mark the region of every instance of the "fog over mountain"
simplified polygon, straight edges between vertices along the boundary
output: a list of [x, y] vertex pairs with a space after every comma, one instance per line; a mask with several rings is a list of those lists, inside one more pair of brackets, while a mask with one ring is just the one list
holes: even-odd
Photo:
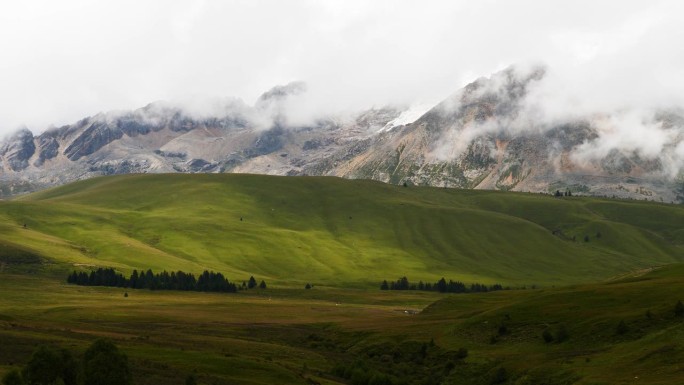
[[544, 192], [569, 191], [579, 194], [598, 195], [676, 202], [684, 200], [684, 111], [680, 108], [629, 108], [552, 116], [537, 96], [548, 87], [547, 80], [552, 69], [542, 65], [511, 67], [474, 81], [424, 112], [422, 107], [403, 105], [387, 105], [380, 108], [312, 115], [307, 107], [310, 100], [306, 83], [299, 81], [273, 87], [264, 93], [251, 105], [239, 99], [219, 99], [196, 106], [157, 101], [137, 110], [101, 113], [35, 136], [26, 128], [18, 130], [0, 144], [2, 195], [11, 195], [99, 175], [126, 173], [187, 172], [242, 172], [281, 175], [323, 175], [372, 179], [397, 184]]
[[677, 201], [680, 196], [684, 151], [682, 124], [684, 104], [684, 5], [676, 1], [629, 2], [455, 1], [233, 2], [119, 1], [91, 3], [73, 0], [63, 2], [31, 1], [0, 4], [0, 85], [0, 179], [4, 196], [101, 174], [128, 172], [251, 172], [297, 175], [331, 175], [382, 180], [388, 182], [539, 191], [573, 188], [592, 194]]

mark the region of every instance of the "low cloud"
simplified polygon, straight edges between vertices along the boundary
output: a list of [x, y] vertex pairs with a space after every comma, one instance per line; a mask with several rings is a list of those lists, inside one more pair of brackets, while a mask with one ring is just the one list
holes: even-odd
[[[508, 139], [520, 136], [541, 134], [565, 124], [577, 125], [588, 124], [594, 134], [572, 150], [568, 158], [581, 167], [595, 166], [608, 157], [620, 156], [649, 161], [658, 165], [657, 170], [648, 170], [672, 178], [682, 175], [684, 171], [684, 158], [681, 151], [684, 146], [684, 109], [671, 107], [681, 105], [675, 96], [661, 105], [635, 91], [616, 97], [612, 89], [604, 90], [601, 83], [591, 86], [583, 82], [583, 87], [564, 88], [558, 84], [569, 84], [574, 74], [562, 78], [549, 67], [536, 65], [514, 66], [485, 78], [478, 79], [440, 105], [443, 114], [456, 120], [445, 131], [431, 155], [441, 161], [452, 160], [462, 156], [477, 139], [488, 137]], [[658, 93], [657, 87], [639, 89], [645, 93]], [[473, 111], [489, 115], [484, 119], [472, 115]], [[553, 156], [560, 156], [561, 150], [551, 148]], [[602, 98], [609, 98], [601, 103], [595, 101]]]
[[[684, 41], [684, 2], [673, 0], [606, 2], [579, 0], [572, 2], [545, 2], [530, 0], [508, 2], [438, 1], [362, 1], [258, 0], [247, 2], [211, 2], [106, 0], [96, 2], [35, 0], [0, 4], [0, 85], [0, 134], [12, 131], [24, 124], [36, 133], [109, 110], [133, 110], [156, 100], [170, 100], [196, 116], [222, 115], [226, 108], [242, 110], [257, 127], [268, 127], [273, 114], [253, 114], [254, 102], [266, 89], [300, 79], [307, 82], [307, 91], [287, 99], [282, 106], [291, 125], [307, 125], [324, 116], [351, 117], [353, 112], [390, 105], [436, 104], [478, 77], [502, 70], [512, 64], [545, 63], [546, 71], [543, 80], [530, 87], [517, 117], [449, 133], [454, 148], [444, 147], [445, 154], [458, 153], [479, 131], [515, 133], [546, 129], [560, 122], [599, 117], [611, 122], [613, 133], [581, 148], [586, 157], [604, 153], [610, 145], [622, 145], [649, 157], [660, 147], [659, 159], [681, 169], [681, 129], [657, 125], [652, 117], [660, 111], [684, 107], [684, 50], [679, 42]], [[627, 139], [642, 134], [655, 143], [634, 148]]]

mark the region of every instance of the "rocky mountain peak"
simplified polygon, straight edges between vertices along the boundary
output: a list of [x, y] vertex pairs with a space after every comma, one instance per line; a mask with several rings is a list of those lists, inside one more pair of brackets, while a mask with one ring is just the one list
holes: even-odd
[[570, 189], [578, 193], [634, 198], [657, 199], [666, 202], [684, 201], [684, 110], [675, 108], [654, 113], [648, 120], [646, 129], [656, 133], [663, 142], [661, 150], [639, 151], [639, 141], [625, 141], [615, 135], [623, 124], [640, 125], [639, 121], [612, 116], [609, 111], [600, 116], [582, 116], [556, 121], [537, 121], [528, 101], [543, 86], [548, 70], [541, 66], [513, 66], [494, 74], [475, 80], [435, 106], [372, 108], [342, 116], [326, 115], [309, 119], [287, 119], [304, 107], [306, 86], [304, 82], [294, 82], [273, 88], [261, 95], [252, 107], [237, 99], [223, 99], [199, 105], [176, 105], [165, 102], [155, 102], [136, 110], [99, 114], [66, 126], [49, 130], [35, 137], [26, 129], [18, 131], [0, 143], [0, 185], [22, 186], [12, 191], [27, 191], [33, 186], [45, 187], [97, 175], [138, 172], [241, 172], [286, 175], [329, 175], [380, 180], [387, 183], [543, 192]]
[[29, 164], [29, 160], [34, 154], [36, 149], [33, 138], [33, 134], [27, 127], [22, 127], [5, 139], [3, 144], [0, 147], [0, 156], [9, 169], [16, 171], [24, 170]]
[[307, 88], [306, 83], [299, 81], [295, 81], [284, 85], [276, 86], [261, 95], [257, 100], [254, 106], [255, 111], [259, 114], [261, 118], [266, 118], [272, 120], [273, 127], [285, 126], [289, 125], [287, 117], [293, 98], [306, 92]]
[[264, 108], [271, 104], [279, 102], [284, 100], [291, 96], [302, 94], [307, 91], [307, 86], [305, 82], [301, 81], [294, 81], [287, 84], [276, 86], [265, 92], [258, 98], [255, 104], [256, 108]]

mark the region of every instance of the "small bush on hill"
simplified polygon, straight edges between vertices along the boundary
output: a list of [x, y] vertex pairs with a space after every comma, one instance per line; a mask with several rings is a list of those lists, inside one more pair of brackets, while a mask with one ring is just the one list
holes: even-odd
[[555, 340], [559, 343], [566, 341], [569, 337], [569, 334], [565, 325], [564, 324], [560, 324], [557, 329], [555, 335]]
[[507, 335], [509, 332], [509, 331], [506, 325], [502, 323], [498, 328], [498, 334], [501, 336]]
[[494, 372], [491, 377], [489, 383], [493, 385], [498, 384], [500, 384], [506, 382], [508, 378], [508, 374], [505, 368], [501, 367], [494, 371]]
[[84, 383], [91, 385], [128, 385], [132, 383], [132, 379], [127, 356], [119, 350], [111, 341], [100, 339], [92, 344], [86, 351], [84, 355]]
[[676, 317], [680, 317], [684, 316], [684, 303], [683, 305], [680, 299], [676, 304], [674, 309], [674, 313]]
[[618, 324], [616, 328], [616, 333], [617, 335], [621, 335], [626, 334], [629, 330], [629, 329], [624, 320], [621, 320]]
[[126, 355], [120, 352], [112, 342], [100, 339], [94, 342], [86, 351], [82, 362], [77, 361], [69, 350], [44, 345], [40, 346], [35, 350], [30, 359], [20, 372], [17, 368], [7, 373], [2, 379], [3, 385], [77, 385], [81, 384], [94, 385], [129, 385], [133, 382]]
[[456, 353], [455, 358], [462, 360], [468, 357], [468, 350], [465, 348], [459, 348], [457, 352]]
[[2, 383], [5, 385], [24, 385], [25, 383], [19, 371], [19, 370], [14, 369], [3, 376]]
[[64, 349], [60, 349], [44, 345], [39, 347], [33, 354], [31, 358], [24, 368], [22, 374], [24, 381], [29, 384], [52, 384], [77, 385], [78, 364], [69, 351]]

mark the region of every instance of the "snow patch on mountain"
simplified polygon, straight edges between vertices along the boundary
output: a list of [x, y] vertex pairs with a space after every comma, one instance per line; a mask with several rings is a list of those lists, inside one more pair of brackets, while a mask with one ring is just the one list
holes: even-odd
[[392, 120], [382, 127], [378, 132], [384, 132], [389, 131], [396, 127], [413, 123], [428, 111], [434, 107], [434, 104], [426, 103], [419, 103], [410, 106], [409, 108], [404, 111], [396, 118]]

